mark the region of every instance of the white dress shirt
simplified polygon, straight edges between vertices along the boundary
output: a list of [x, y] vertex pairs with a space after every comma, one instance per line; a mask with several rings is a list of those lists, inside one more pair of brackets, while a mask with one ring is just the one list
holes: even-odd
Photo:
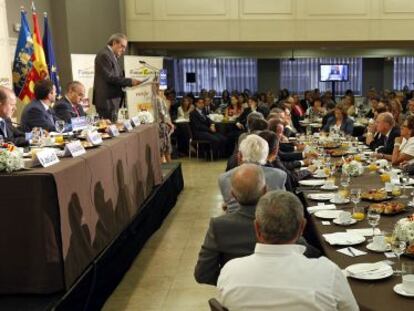
[[273, 245], [257, 243], [254, 254], [229, 261], [222, 269], [217, 284], [219, 291], [219, 301], [230, 310], [246, 311], [255, 310], [311, 311], [316, 310], [322, 311], [339, 310], [359, 310], [358, 306], [347, 281], [338, 266], [325, 257], [314, 259], [306, 258], [303, 254], [305, 247], [300, 245]]
[[[414, 157], [414, 137], [410, 137], [408, 140], [404, 138], [403, 139], [403, 140], [400, 147], [400, 153], [403, 153], [408, 155]], [[414, 163], [414, 158], [410, 160], [409, 159], [408, 164], [410, 164]]]

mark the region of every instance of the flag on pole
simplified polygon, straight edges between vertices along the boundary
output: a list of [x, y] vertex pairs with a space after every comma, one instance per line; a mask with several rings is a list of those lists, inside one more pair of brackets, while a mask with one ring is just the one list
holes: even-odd
[[12, 71], [13, 75], [13, 84], [14, 92], [18, 98], [24, 86], [26, 78], [32, 66], [33, 43], [30, 30], [26, 14], [22, 7], [21, 12], [21, 26], [18, 39], [14, 58]]
[[38, 21], [35, 7], [33, 1], [32, 3], [33, 30], [33, 44], [32, 65], [31, 69], [26, 79], [25, 84], [19, 96], [23, 103], [27, 103], [31, 101], [34, 97], [34, 85], [36, 81], [48, 78], [48, 70], [46, 62], [45, 54], [43, 49]]
[[48, 22], [47, 14], [45, 11], [44, 16], [44, 24], [43, 45], [48, 69], [49, 73], [50, 79], [56, 87], [56, 92], [58, 96], [61, 94], [61, 89], [59, 77], [58, 70], [55, 58], [55, 54], [54, 52], [52, 36]]

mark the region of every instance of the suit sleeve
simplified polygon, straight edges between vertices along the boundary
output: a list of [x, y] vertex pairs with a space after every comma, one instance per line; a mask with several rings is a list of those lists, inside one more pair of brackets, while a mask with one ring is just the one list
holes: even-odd
[[290, 152], [288, 153], [282, 152], [280, 150], [279, 155], [280, 159], [283, 161], [296, 161], [303, 160], [303, 156], [301, 152]]
[[213, 285], [215, 286], [220, 272], [220, 254], [216, 240], [214, 229], [214, 217], [210, 221], [209, 227], [203, 244], [200, 251], [194, 274], [195, 278], [198, 283], [203, 283]]
[[194, 130], [192, 131], [203, 132], [210, 132], [210, 128], [203, 122], [201, 120], [198, 116], [194, 115], [199, 112], [195, 112], [190, 114], [190, 118], [191, 128]]
[[112, 62], [109, 56], [105, 54], [101, 54], [96, 58], [98, 72], [107, 83], [121, 87], [133, 86], [132, 85], [132, 81], [130, 78], [126, 78], [121, 76], [117, 76], [113, 74], [112, 67]]
[[53, 108], [57, 118], [64, 120], [67, 124], [68, 123], [70, 122], [72, 117], [72, 113], [70, 109], [67, 105], [61, 103], [57, 103]]
[[33, 108], [29, 116], [29, 120], [28, 123], [33, 126], [30, 127], [40, 127], [47, 130], [48, 131], [53, 131], [55, 130], [55, 126], [50, 121], [45, 118], [45, 112], [37, 108]]

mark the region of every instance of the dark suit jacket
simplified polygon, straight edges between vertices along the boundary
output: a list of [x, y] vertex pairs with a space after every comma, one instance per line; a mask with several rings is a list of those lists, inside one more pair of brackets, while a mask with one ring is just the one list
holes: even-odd
[[37, 100], [34, 100], [25, 107], [22, 113], [21, 120], [22, 127], [25, 132], [29, 132], [35, 127], [39, 127], [47, 130], [48, 131], [55, 131], [55, 127], [54, 122], [58, 119], [55, 115], [53, 109], [49, 108], [51, 114], [48, 113], [41, 102]]
[[[228, 214], [214, 218], [211, 218], [208, 230], [203, 244], [200, 251], [194, 274], [196, 281], [202, 283], [216, 285], [217, 280], [221, 269], [227, 261], [240, 257], [250, 255], [254, 252], [256, 241], [256, 236], [254, 227], [255, 211], [255, 206], [241, 206], [238, 210], [233, 213]], [[307, 248], [305, 255], [309, 257], [316, 257], [320, 255], [318, 251], [307, 243], [302, 237], [298, 243], [306, 246]]]
[[[340, 129], [342, 131], [346, 134], [352, 135], [353, 131], [354, 123], [354, 121], [348, 117], [346, 117], [346, 118], [342, 120], [342, 123]], [[334, 126], [336, 121], [335, 116], [333, 116], [327, 120], [327, 122], [323, 128], [321, 130], [325, 132], [329, 132], [331, 126]]]
[[303, 160], [303, 156], [302, 152], [285, 152], [279, 151], [278, 155], [282, 161], [298, 161]]
[[210, 129], [212, 122], [205, 114], [201, 115], [200, 114], [195, 108], [189, 115], [190, 119], [190, 124], [193, 135], [197, 136], [198, 131], [199, 132], [211, 132]]
[[[64, 97], [56, 103], [53, 108], [57, 117], [63, 120], [67, 123], [71, 123], [71, 118], [79, 117], [78, 116], [72, 106], [72, 105], [66, 97]], [[84, 116], [86, 115], [81, 105], [76, 105], [79, 115], [80, 116]]]
[[23, 147], [28, 145], [30, 143], [26, 140], [25, 135], [25, 133], [14, 127], [10, 119], [5, 119], [6, 127], [6, 132], [8, 133], [4, 133], [2, 129], [0, 127], [0, 133], [3, 137], [6, 142], [10, 142], [19, 147]]
[[[252, 112], [252, 110], [249, 106], [248, 108], [244, 109], [242, 113], [235, 121], [241, 123], [247, 130], [247, 119], [248, 115]], [[257, 112], [261, 113], [263, 116], [264, 117], [265, 117], [266, 111], [265, 112], [262, 108], [258, 107], [257, 110]]]
[[387, 154], [389, 155], [393, 153], [395, 138], [400, 136], [400, 128], [398, 127], [393, 127], [391, 131], [388, 138], [387, 138], [383, 135], [382, 134], [384, 141], [384, 145], [378, 149], [378, 152], [381, 153]]
[[132, 79], [124, 77], [122, 69], [112, 51], [107, 46], [97, 53], [95, 60], [94, 87], [93, 85], [93, 104], [100, 110], [113, 111], [118, 109], [123, 93], [122, 88], [132, 86]]

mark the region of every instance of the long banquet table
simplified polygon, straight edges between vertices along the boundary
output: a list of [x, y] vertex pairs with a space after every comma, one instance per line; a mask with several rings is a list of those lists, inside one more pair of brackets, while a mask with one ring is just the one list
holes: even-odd
[[132, 132], [104, 141], [102, 145], [77, 158], [63, 158], [60, 163], [46, 168], [39, 168], [7, 174], [0, 174], [0, 294], [19, 293], [50, 293], [68, 289], [94, 259], [129, 223], [138, 212], [141, 204], [151, 192], [153, 187], [161, 183], [162, 179], [157, 125], [141, 125]]
[[[361, 310], [373, 310], [377, 311], [386, 310], [396, 310], [400, 311], [409, 310], [414, 310], [414, 300], [396, 294], [393, 290], [394, 285], [401, 283], [401, 276], [392, 276], [383, 280], [371, 281], [363, 281], [351, 278], [347, 278]], [[331, 246], [323, 239], [322, 235], [326, 233], [330, 233], [353, 228], [370, 228], [366, 220], [359, 222], [354, 225], [345, 227], [339, 226], [332, 224], [328, 226], [322, 225], [322, 220], [312, 215], [310, 219], [311, 224], [315, 229], [316, 236], [326, 256], [338, 265], [342, 269], [352, 264], [367, 262], [375, 262], [387, 259], [383, 253], [377, 253], [369, 251], [366, 247], [367, 242], [352, 247], [368, 252], [367, 255], [356, 257], [349, 257], [336, 251], [345, 246]], [[350, 188], [361, 188], [362, 191], [374, 188], [382, 188], [384, 185], [380, 180], [379, 174], [366, 172], [362, 176], [356, 177], [352, 177]], [[397, 220], [414, 212], [412, 208], [405, 212], [394, 216], [382, 216], [378, 227], [383, 230], [391, 231]], [[353, 203], [342, 205], [337, 205], [337, 208], [352, 211]], [[315, 201], [307, 199], [308, 206], [317, 205]], [[305, 195], [311, 192], [315, 192], [315, 189], [310, 190], [303, 187]], [[401, 255], [401, 261], [413, 261]], [[362, 201], [359, 205], [367, 206], [371, 203]], [[412, 189], [406, 189], [407, 193], [412, 191]], [[338, 176], [336, 180], [338, 183]]]

